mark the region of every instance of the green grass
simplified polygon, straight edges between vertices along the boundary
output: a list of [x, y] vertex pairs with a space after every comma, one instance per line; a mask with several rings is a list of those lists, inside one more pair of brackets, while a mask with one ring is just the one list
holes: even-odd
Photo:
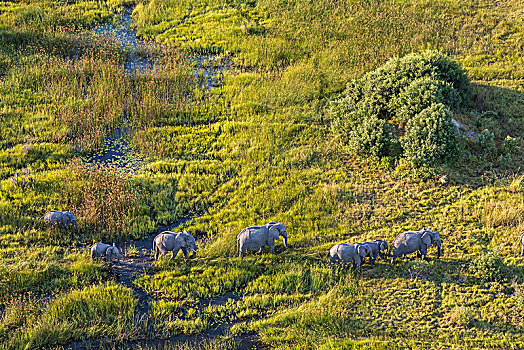
[[[236, 348], [245, 333], [272, 348], [292, 349], [397, 348], [520, 348], [524, 345], [522, 316], [523, 305], [524, 260], [513, 253], [516, 241], [524, 229], [523, 144], [524, 118], [522, 1], [489, 2], [441, 0], [377, 1], [155, 1], [55, 2], [43, 1], [8, 1], [0, 4], [0, 263], [5, 267], [0, 274], [0, 348], [55, 347], [80, 339], [107, 339], [107, 348], [123, 348], [121, 341], [144, 337], [149, 330], [156, 336], [203, 333], [229, 321], [235, 334], [186, 348]], [[377, 161], [353, 157], [332, 134], [328, 103], [339, 98], [347, 82], [383, 65], [389, 58], [429, 48], [441, 49], [463, 65], [473, 82], [472, 96], [464, 109], [452, 116], [476, 133], [493, 133], [493, 142], [465, 139], [463, 150], [452, 163], [432, 169], [414, 169], [406, 162], [386, 158]], [[134, 284], [156, 298], [139, 321], [136, 297], [131, 290], [112, 283], [108, 266], [91, 260], [76, 248], [100, 240], [125, 242], [132, 237], [143, 237], [188, 214], [200, 214], [183, 226], [198, 237], [198, 257], [189, 261], [161, 259]], [[372, 270], [366, 262], [359, 275], [347, 267], [328, 266], [326, 254], [333, 243], [385, 239], [390, 243], [398, 233], [424, 227], [439, 231], [444, 244], [443, 256], [437, 260], [431, 247], [428, 261], [400, 259], [396, 266], [379, 259]], [[162, 55], [153, 75], [127, 76], [123, 64], [131, 52], [84, 34], [96, 24], [118, 22], [124, 7], [137, 3], [132, 16], [139, 35], [165, 45], [139, 55]], [[235, 238], [243, 227], [274, 221], [285, 222], [289, 236], [289, 250], [277, 241], [276, 255], [236, 257]], [[111, 132], [126, 129], [129, 160], [116, 160], [113, 167], [90, 168], [80, 164], [111, 144]], [[202, 64], [211, 68], [228, 62], [236, 68], [220, 73], [218, 88], [198, 89], [193, 75], [197, 64], [187, 55], [217, 53]], [[50, 209], [75, 211], [79, 220], [80, 234], [45, 228], [39, 218]], [[212, 302], [232, 291], [237, 297], [218, 303]]]

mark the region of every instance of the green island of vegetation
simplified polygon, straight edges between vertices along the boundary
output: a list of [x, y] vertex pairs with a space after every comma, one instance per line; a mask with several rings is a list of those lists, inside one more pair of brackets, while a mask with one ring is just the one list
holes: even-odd
[[[97, 0], [0, 0], [0, 348], [5, 349], [471, 349], [524, 349], [524, 257], [518, 244], [524, 229], [524, 2], [520, 0]], [[442, 245], [440, 258], [432, 245], [425, 260], [415, 256], [377, 259], [373, 268], [366, 257], [358, 272], [350, 264], [330, 264], [329, 251], [335, 244], [386, 240], [391, 254], [396, 235], [426, 227], [439, 233]], [[237, 236], [245, 227], [275, 222], [285, 223], [288, 248], [276, 240], [275, 254], [248, 252], [239, 258]], [[190, 232], [196, 239], [197, 256], [152, 259], [153, 238], [163, 230]], [[51, 210], [74, 212], [79, 229], [46, 226], [44, 215]], [[94, 242], [114, 243], [120, 253], [120, 264], [91, 258], [90, 249]]]

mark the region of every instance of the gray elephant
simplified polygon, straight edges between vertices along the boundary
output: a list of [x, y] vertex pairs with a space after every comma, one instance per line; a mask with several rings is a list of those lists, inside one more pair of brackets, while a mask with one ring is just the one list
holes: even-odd
[[153, 243], [153, 247], [154, 259], [157, 260], [162, 256], [166, 254], [170, 251], [172, 251], [172, 255], [171, 260], [178, 254], [179, 250], [182, 250], [184, 258], [188, 259], [188, 249], [192, 250], [193, 254], [190, 256], [192, 257], [196, 256], [196, 253], [198, 249], [195, 239], [190, 233], [185, 230], [177, 233], [169, 231], [165, 231], [157, 235], [154, 239]]
[[353, 244], [340, 243], [334, 245], [330, 250], [328, 254], [330, 263], [347, 263], [352, 262], [352, 266], [357, 268], [357, 271], [359, 271], [363, 259], [371, 254], [371, 249], [368, 245], [359, 243]]
[[423, 227], [423, 230], [415, 231], [410, 231], [399, 234], [394, 240], [392, 244], [394, 248], [393, 253], [392, 264], [396, 263], [396, 259], [400, 254], [405, 256], [414, 252], [418, 252], [425, 260], [427, 253], [427, 248], [433, 244], [437, 245], [438, 250], [437, 253], [437, 258], [440, 258], [441, 248], [441, 241], [438, 233]]
[[115, 244], [111, 245], [106, 244], [102, 243], [94, 243], [91, 247], [91, 259], [101, 258], [105, 258], [111, 264], [115, 256], [119, 265], [120, 263], [120, 256], [119, 251]]
[[71, 224], [75, 227], [76, 231], [78, 231], [78, 227], [76, 217], [75, 215], [68, 211], [49, 211], [42, 217], [44, 220], [47, 226], [55, 226], [60, 225], [68, 231]]
[[370, 264], [372, 268], [378, 255], [382, 260], [386, 254], [387, 256], [388, 246], [388, 245], [386, 241], [382, 240], [375, 240], [372, 242], [368, 242], [360, 243], [369, 246], [370, 250], [369, 257]]
[[523, 256], [524, 256], [524, 232], [520, 237], [515, 248], [515, 254], [518, 248], [519, 244], [522, 245], [522, 249], [520, 255]]
[[243, 257], [247, 250], [258, 250], [258, 253], [261, 253], [264, 247], [268, 246], [273, 254], [274, 252], [275, 244], [275, 240], [278, 240], [281, 235], [283, 238], [285, 248], [287, 249], [287, 232], [284, 224], [280, 222], [270, 222], [263, 226], [252, 226], [244, 229], [237, 235], [237, 244], [239, 255], [239, 257]]

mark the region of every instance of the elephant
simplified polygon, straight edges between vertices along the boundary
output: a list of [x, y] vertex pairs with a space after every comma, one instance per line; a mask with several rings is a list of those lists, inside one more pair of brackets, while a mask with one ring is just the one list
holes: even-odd
[[279, 239], [281, 235], [283, 238], [285, 248], [287, 249], [287, 232], [284, 224], [280, 222], [270, 222], [263, 226], [253, 226], [245, 228], [237, 235], [237, 249], [239, 253], [239, 257], [243, 257], [247, 250], [258, 250], [258, 253], [262, 253], [263, 247], [268, 246], [274, 255], [275, 242], [274, 241]]
[[115, 244], [111, 245], [106, 244], [102, 243], [94, 243], [91, 247], [91, 257], [92, 259], [99, 258], [106, 258], [106, 260], [111, 264], [113, 260], [113, 256], [117, 258], [117, 263], [120, 264], [120, 256], [119, 251]]
[[358, 244], [352, 244], [340, 243], [334, 245], [330, 250], [328, 254], [330, 263], [347, 263], [352, 262], [352, 266], [357, 268], [357, 271], [359, 271], [363, 259], [371, 254], [371, 248], [366, 244], [356, 243]]
[[68, 211], [49, 211], [42, 217], [44, 220], [47, 226], [52, 226], [61, 225], [67, 230], [69, 230], [69, 224], [73, 224], [77, 232], [78, 228], [76, 217], [75, 215]]
[[171, 261], [177, 255], [180, 249], [182, 250], [184, 258], [188, 258], [187, 250], [189, 249], [193, 251], [191, 258], [196, 256], [196, 253], [198, 249], [195, 239], [190, 233], [185, 230], [181, 232], [175, 233], [176, 232], [166, 231], [162, 232], [155, 237], [153, 243], [153, 247], [154, 259], [157, 260], [162, 256], [172, 250], [172, 254]]
[[437, 258], [439, 258], [441, 253], [441, 241], [438, 233], [423, 227], [423, 230], [415, 231], [410, 231], [399, 234], [394, 240], [391, 245], [394, 249], [393, 251], [392, 264], [395, 264], [396, 259], [400, 254], [405, 256], [414, 252], [418, 252], [422, 256], [422, 260], [426, 258], [427, 251], [427, 247], [436, 244], [438, 249], [437, 254]]
[[515, 248], [515, 252], [516, 254], [519, 244], [523, 245], [522, 246], [522, 249], [520, 255], [523, 256], [524, 256], [524, 234], [523, 232], [519, 239]]
[[369, 255], [369, 258], [371, 267], [373, 267], [375, 261], [378, 255], [381, 259], [382, 259], [384, 255], [386, 255], [387, 254], [388, 246], [387, 242], [383, 240], [378, 240], [378, 239], [371, 242], [367, 242], [361, 243], [369, 246], [371, 251]]

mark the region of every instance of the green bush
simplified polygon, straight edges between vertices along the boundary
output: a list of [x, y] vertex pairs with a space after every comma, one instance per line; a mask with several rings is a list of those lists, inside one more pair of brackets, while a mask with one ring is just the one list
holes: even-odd
[[392, 135], [390, 125], [385, 121], [380, 119], [375, 115], [371, 115], [368, 117], [363, 119], [354, 129], [349, 132], [348, 143], [352, 151], [359, 155], [367, 155], [376, 158], [380, 158], [388, 155], [388, 152]]
[[458, 135], [455, 127], [451, 122], [450, 110], [459, 109], [469, 93], [469, 81], [465, 72], [458, 63], [439, 52], [430, 50], [419, 53], [414, 53], [401, 58], [393, 58], [384, 65], [358, 79], [353, 80], [348, 83], [342, 98], [331, 104], [332, 131], [356, 154], [364, 156], [397, 158], [402, 153], [395, 149], [393, 135], [405, 134], [402, 139], [403, 155], [415, 166], [433, 166], [448, 159], [457, 152]]
[[[455, 61], [438, 51], [428, 50], [420, 53], [413, 53], [403, 57], [390, 59], [386, 64], [373, 71], [366, 74], [359, 80], [354, 80], [349, 83], [345, 92], [345, 101], [353, 105], [363, 104], [383, 119], [389, 119], [396, 114], [397, 105], [390, 106], [390, 102], [400, 95], [402, 91], [418, 80], [424, 78], [438, 81], [441, 87], [450, 86], [440, 92], [444, 97], [449, 94], [449, 102], [453, 102], [451, 107], [458, 107], [469, 93], [469, 80], [464, 69]], [[429, 88], [428, 84], [417, 83], [411, 89]], [[452, 93], [452, 89], [457, 90]], [[442, 101], [432, 101], [437, 103]]]
[[437, 80], [431, 77], [425, 77], [414, 80], [391, 101], [390, 108], [396, 116], [397, 121], [401, 124], [407, 123], [411, 118], [425, 109], [436, 103], [442, 103], [451, 109], [456, 108], [459, 100], [458, 93], [449, 83]]
[[492, 251], [488, 251], [490, 252], [486, 252], [474, 259], [469, 267], [469, 272], [473, 275], [481, 279], [482, 281], [487, 282], [501, 281], [506, 278], [506, 274], [508, 269], [500, 255]]
[[487, 128], [480, 133], [478, 138], [477, 140], [477, 144], [478, 148], [482, 155], [486, 157], [490, 157], [496, 154], [497, 150], [496, 146], [495, 141], [494, 133], [490, 132]]
[[458, 133], [455, 127], [451, 121], [451, 115], [447, 108], [442, 104], [434, 104], [412, 118], [406, 125], [406, 132], [400, 141], [404, 150], [404, 157], [416, 166], [432, 166], [442, 162], [452, 157], [457, 154], [458, 148], [457, 144], [459, 140]]

